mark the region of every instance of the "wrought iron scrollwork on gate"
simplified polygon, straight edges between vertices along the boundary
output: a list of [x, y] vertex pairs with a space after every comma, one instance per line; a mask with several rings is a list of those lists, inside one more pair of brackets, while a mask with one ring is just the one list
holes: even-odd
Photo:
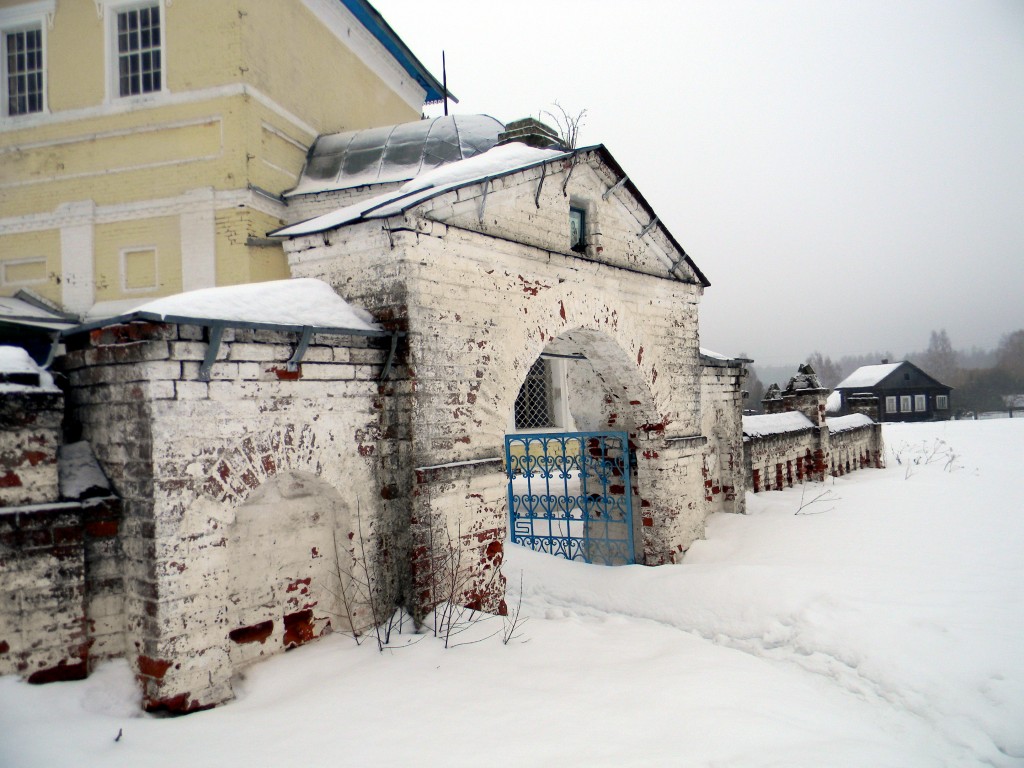
[[623, 432], [575, 432], [571, 433], [538, 433], [505, 435], [505, 457], [509, 480], [508, 487], [511, 540], [528, 548], [568, 559], [608, 565], [630, 564], [635, 562], [630, 459], [628, 436]]

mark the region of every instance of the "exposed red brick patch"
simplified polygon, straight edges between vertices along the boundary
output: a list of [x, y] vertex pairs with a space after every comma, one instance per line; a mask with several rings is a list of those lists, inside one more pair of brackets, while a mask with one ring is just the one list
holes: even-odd
[[11, 649], [7, 641], [0, 641], [0, 654], [6, 653]]
[[10, 471], [9, 471], [0, 478], [0, 487], [4, 487], [8, 488], [13, 487], [22, 487], [22, 481], [18, 475]]
[[302, 378], [302, 364], [300, 363], [295, 371], [290, 371], [285, 368], [277, 366], [273, 366], [268, 369], [268, 372], [274, 373], [279, 380], [290, 381], [296, 381]]
[[485, 551], [487, 558], [492, 560], [496, 557], [501, 555], [503, 551], [503, 545], [501, 541], [496, 540], [489, 543]]
[[77, 526], [64, 526], [53, 528], [53, 540], [55, 544], [74, 544], [82, 541], [82, 529]]
[[49, 458], [50, 454], [42, 451], [25, 451], [22, 456], [23, 460], [28, 461], [31, 466], [35, 466]]
[[153, 698], [147, 697], [143, 705], [145, 710], [150, 713], [163, 712], [174, 715], [181, 715], [211, 709], [215, 704], [200, 704], [196, 699], [190, 699], [191, 694], [186, 692], [172, 697], [164, 698]]
[[560, 299], [559, 303], [560, 307], [560, 316], [563, 321], [566, 321], [567, 318], [564, 304]]
[[85, 530], [88, 536], [96, 538], [109, 537], [115, 537], [118, 533], [118, 522], [113, 520], [99, 520], [88, 522], [85, 527]]
[[84, 659], [68, 664], [63, 660], [57, 666], [35, 672], [26, 679], [31, 684], [42, 684], [85, 679], [88, 674], [87, 663]]
[[269, 620], [250, 626], [237, 628], [229, 632], [229, 638], [234, 642], [238, 644], [243, 644], [257, 642], [263, 644], [272, 633], [273, 629], [273, 620]]
[[159, 680], [163, 679], [166, 672], [172, 664], [172, 662], [160, 659], [153, 659], [144, 655], [139, 655], [137, 661], [140, 675], [147, 676]]
[[284, 616], [284, 636], [283, 640], [286, 650], [306, 643], [316, 637], [312, 609], [307, 609]]
[[286, 592], [292, 592], [301, 590], [306, 592], [305, 588], [308, 588], [311, 583], [311, 576], [303, 579], [299, 579], [289, 584], [286, 589]]
[[646, 516], [642, 518], [644, 528], [645, 527], [652, 527], [654, 523], [653, 522], [653, 518]]

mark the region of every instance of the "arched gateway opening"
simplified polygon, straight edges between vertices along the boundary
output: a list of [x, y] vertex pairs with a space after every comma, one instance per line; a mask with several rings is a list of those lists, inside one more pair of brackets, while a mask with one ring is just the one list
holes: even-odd
[[639, 498], [635, 439], [637, 425], [653, 420], [647, 410], [653, 412], [649, 387], [615, 341], [598, 331], [579, 329], [563, 334], [549, 342], [527, 372], [510, 415], [504, 444], [508, 486], [509, 532], [510, 542], [562, 558], [604, 565], [630, 564], [643, 561], [642, 537], [634, 508]]

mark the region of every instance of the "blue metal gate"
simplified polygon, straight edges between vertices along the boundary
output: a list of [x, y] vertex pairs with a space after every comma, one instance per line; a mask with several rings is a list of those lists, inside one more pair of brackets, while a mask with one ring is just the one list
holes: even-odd
[[510, 434], [505, 436], [505, 457], [509, 480], [508, 487], [511, 541], [529, 548], [568, 559], [608, 565], [630, 564], [635, 562], [629, 441], [626, 432], [576, 432], [572, 433], [550, 433]]

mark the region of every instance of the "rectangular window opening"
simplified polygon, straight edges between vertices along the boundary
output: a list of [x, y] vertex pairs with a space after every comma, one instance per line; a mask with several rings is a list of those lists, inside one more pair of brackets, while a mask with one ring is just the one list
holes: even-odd
[[584, 253], [586, 249], [585, 222], [585, 212], [582, 208], [574, 207], [570, 207], [569, 224], [570, 222], [570, 248], [575, 252]]
[[515, 429], [538, 429], [554, 427], [551, 368], [548, 360], [540, 357], [530, 369], [515, 402]]
[[900, 396], [900, 412], [910, 412], [912, 409], [912, 399], [910, 395], [906, 395], [904, 396]]
[[918, 412], [922, 412], [926, 410], [927, 404], [927, 399], [926, 395], [920, 394], [914, 396], [914, 409]]
[[940, 410], [944, 410], [948, 409], [948, 397], [945, 395], [936, 395], [936, 409]]
[[887, 413], [897, 413], [897, 400], [895, 396], [887, 396], [885, 399], [885, 409]]
[[122, 97], [158, 92], [162, 90], [162, 62], [160, 16], [159, 5], [122, 10], [117, 13], [117, 46], [119, 93]]
[[44, 64], [42, 27], [38, 26], [15, 30], [5, 31], [3, 35], [4, 83], [6, 98], [5, 114], [13, 116], [42, 112], [44, 108]]

